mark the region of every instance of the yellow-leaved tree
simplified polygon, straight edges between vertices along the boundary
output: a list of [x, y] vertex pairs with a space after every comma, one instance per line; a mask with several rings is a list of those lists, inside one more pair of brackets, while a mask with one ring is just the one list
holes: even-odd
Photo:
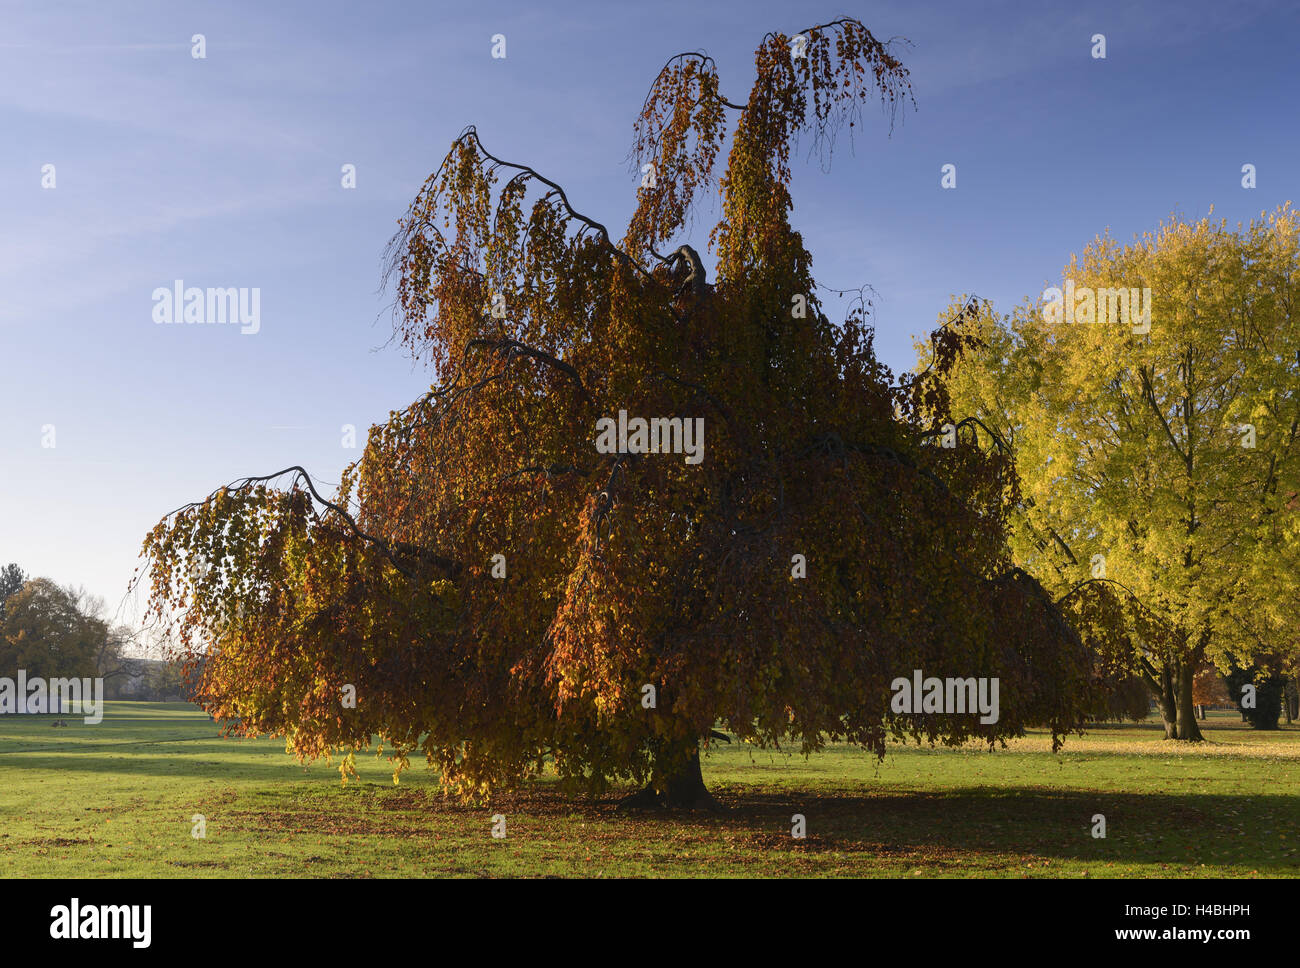
[[967, 353], [947, 377], [953, 413], [950, 435], [961, 446], [995, 444], [1013, 454], [1023, 487], [1012, 540], [1016, 562], [1075, 609], [1082, 626], [1105, 610], [1124, 627], [1106, 641], [1131, 670], [1155, 692], [1169, 739], [1201, 740], [1194, 713], [1194, 675], [1205, 658], [1225, 669], [1230, 657], [1245, 659], [1266, 649], [1294, 650], [1289, 618], [1294, 614], [1300, 417], [1300, 273], [1296, 215], [1288, 204], [1235, 230], [1209, 217], [1191, 224], [1175, 217], [1127, 246], [1101, 236], [1066, 264], [1061, 283], [1002, 318], [988, 309], [962, 322], [982, 346]]

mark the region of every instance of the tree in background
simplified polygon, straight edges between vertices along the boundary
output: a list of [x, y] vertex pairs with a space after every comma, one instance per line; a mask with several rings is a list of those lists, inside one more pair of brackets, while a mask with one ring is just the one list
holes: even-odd
[[147, 677], [160, 680], [154, 692], [164, 692], [168, 696], [181, 696], [180, 670], [167, 668], [165, 662], [140, 662], [146, 656], [163, 657], [158, 643], [150, 641], [147, 631], [112, 622], [103, 599], [71, 585], [61, 587], [46, 578], [27, 581], [19, 566], [12, 564], [0, 569], [0, 668], [8, 668], [7, 676], [22, 668], [32, 676], [101, 678], [105, 683], [107, 696], [133, 696], [132, 685]]
[[[489, 153], [474, 128], [463, 132], [403, 217], [389, 252], [400, 342], [435, 369], [441, 383], [370, 431], [367, 447], [330, 500], [300, 468], [238, 481], [164, 518], [143, 543], [152, 616], [173, 623], [192, 663], [203, 662], [197, 701], [244, 734], [283, 733], [300, 757], [356, 752], [378, 738], [402, 770], [418, 751], [460, 796], [481, 796], [540, 772], [548, 760], [566, 784], [598, 794], [614, 779], [645, 785], [633, 805], [714, 806], [701, 778], [699, 751], [719, 726], [756, 745], [791, 743], [808, 752], [843, 739], [883, 754], [889, 735], [952, 743], [999, 740], [1045, 723], [1057, 743], [1092, 711], [1097, 673], [1087, 648], [1037, 582], [1012, 564], [1004, 533], [1017, 482], [1006, 457], [970, 451], [955, 460], [932, 445], [920, 414], [946, 410], [942, 378], [960, 349], [954, 329], [936, 333], [930, 371], [897, 385], [875, 354], [862, 300], [838, 327], [822, 313], [810, 256], [791, 223], [790, 156], [800, 134], [827, 151], [838, 132], [857, 130], [862, 105], [878, 99], [891, 114], [910, 91], [906, 69], [856, 20], [838, 20], [794, 35], [768, 34], [756, 52], [757, 78], [746, 102], [724, 98], [713, 59], [695, 52], [671, 58], [654, 81], [635, 128], [638, 204], [620, 245], [553, 180]], [[998, 719], [895, 710], [891, 683], [920, 669], [929, 677], [1000, 678]], [[682, 241], [699, 198], [718, 186], [722, 213], [709, 238], [718, 260], [712, 283], [695, 248]], [[663, 449], [613, 439], [623, 419], [661, 421]], [[715, 181], [714, 161], [729, 137], [726, 171]]]
[[6, 601], [21, 588], [26, 580], [26, 576], [20, 567], [14, 562], [0, 568], [0, 615], [2, 615]]
[[109, 630], [103, 621], [80, 610], [76, 594], [44, 578], [28, 580], [6, 601], [4, 613], [0, 620], [0, 668], [11, 676], [19, 669], [24, 669], [29, 677], [56, 678], [93, 678], [98, 674], [96, 662]]
[[1271, 667], [1271, 663], [1264, 662], [1243, 667], [1234, 663], [1224, 677], [1229, 693], [1245, 721], [1253, 728], [1263, 730], [1274, 730], [1278, 728], [1285, 696], [1286, 680]]
[[1223, 676], [1212, 663], [1203, 662], [1194, 677], [1193, 690], [1193, 702], [1197, 706], [1200, 718], [1206, 720], [1206, 707], [1213, 705], [1227, 705], [1233, 703]]
[[97, 621], [104, 631], [98, 638], [95, 653], [96, 676], [105, 680], [106, 686], [114, 680], [131, 676], [133, 671], [128, 653], [133, 649], [143, 633], [128, 626], [113, 623], [105, 601], [102, 597], [92, 595], [83, 588], [69, 585], [63, 589], [76, 611], [86, 618]]
[[1132, 664], [1158, 698], [1168, 738], [1199, 740], [1194, 711], [1194, 675], [1206, 657], [1220, 666], [1272, 649], [1293, 650], [1297, 524], [1293, 501], [1300, 488], [1300, 337], [1294, 312], [1300, 290], [1296, 215], [1287, 205], [1235, 232], [1207, 218], [1191, 225], [1176, 219], [1125, 247], [1101, 237], [1065, 267], [1061, 290], [1002, 319], [985, 310], [966, 332], [983, 345], [956, 365], [948, 383], [957, 415], [975, 417], [1010, 445], [1026, 496], [1015, 519], [1015, 561], [1058, 594], [1098, 577], [1129, 603]]

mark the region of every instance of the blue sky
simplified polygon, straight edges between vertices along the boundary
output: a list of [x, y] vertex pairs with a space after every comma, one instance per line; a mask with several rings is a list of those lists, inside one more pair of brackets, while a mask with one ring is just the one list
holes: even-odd
[[[743, 101], [752, 80], [752, 52], [766, 30], [793, 31], [840, 16], [857, 16], [880, 38], [904, 36], [918, 105], [893, 129], [872, 109], [851, 153], [843, 142], [827, 173], [813, 159], [796, 170], [794, 221], [812, 252], [819, 283], [877, 290], [878, 351], [897, 371], [912, 364], [911, 336], [930, 330], [954, 293], [978, 292], [1004, 311], [1058, 278], [1068, 255], [1105, 230], [1126, 241], [1174, 212], [1245, 220], [1298, 196], [1300, 131], [1295, 122], [1300, 9], [1289, 3], [856, 3], [690, 2], [623, 3], [173, 2], [7, 3], [0, 31], [0, 559], [120, 602], [146, 531], [166, 512], [232, 479], [301, 464], [329, 484], [358, 452], [341, 447], [341, 425], [365, 428], [425, 390], [433, 378], [387, 343], [389, 296], [378, 291], [381, 251], [406, 205], [464, 125], [474, 123], [493, 154], [529, 165], [565, 186], [576, 208], [620, 230], [632, 208], [638, 177], [626, 164], [634, 117], [656, 71], [672, 53], [703, 48], [718, 60], [724, 94]], [[192, 286], [261, 288], [261, 330], [155, 325], [152, 292], [179, 279]], [[712, 213], [707, 207], [688, 241], [703, 252]], [[957, 165], [957, 189], [940, 188], [940, 167]], [[1241, 165], [1256, 165], [1258, 188], [1241, 188]], [[356, 165], [357, 189], [341, 188], [341, 165]], [[1106, 34], [1107, 59], [1091, 57], [1092, 34]], [[492, 35], [505, 34], [507, 58], [491, 58]], [[193, 34], [205, 35], [206, 59], [191, 57]], [[42, 165], [55, 165], [56, 188], [42, 188]]]

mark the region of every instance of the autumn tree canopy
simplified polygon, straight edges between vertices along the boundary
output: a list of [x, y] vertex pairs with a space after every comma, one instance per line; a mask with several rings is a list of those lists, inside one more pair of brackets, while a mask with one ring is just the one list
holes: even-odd
[[99, 674], [98, 659], [111, 639], [110, 630], [104, 621], [83, 609], [77, 593], [60, 587], [49, 579], [35, 578], [25, 582], [8, 597], [0, 614], [0, 667], [10, 670], [22, 669], [32, 678], [48, 679], [93, 677]]
[[1064, 268], [1061, 284], [1004, 318], [986, 310], [964, 322], [964, 332], [981, 348], [967, 353], [946, 377], [956, 414], [979, 420], [1014, 452], [1024, 498], [1012, 519], [1014, 560], [1060, 597], [1081, 582], [1108, 587], [1106, 596], [1125, 621], [1119, 645], [1128, 649], [1130, 665], [1159, 699], [1168, 738], [1200, 739], [1194, 712], [1195, 675], [1206, 658], [1224, 671], [1264, 653], [1295, 655], [1296, 567], [1300, 533], [1295, 512], [1300, 485], [1300, 338], [1295, 314], [1300, 288], [1300, 222], [1288, 205], [1237, 230], [1209, 217], [1190, 224], [1177, 218], [1128, 245], [1100, 237]]
[[2, 614], [4, 605], [8, 598], [19, 590], [26, 581], [26, 577], [20, 566], [15, 563], [10, 563], [0, 568], [0, 614]]
[[[476, 798], [550, 768], [575, 787], [598, 793], [613, 779], [645, 784], [642, 801], [707, 804], [697, 752], [717, 728], [745, 741], [811, 750], [844, 739], [881, 754], [890, 734], [944, 742], [997, 741], [1041, 722], [1059, 739], [1082, 722], [1096, 696], [1094, 659], [1041, 585], [1013, 563], [1006, 531], [1018, 489], [1009, 457], [973, 449], [954, 456], [933, 446], [931, 415], [948, 409], [942, 380], [962, 342], [953, 326], [935, 333], [929, 370], [898, 384], [876, 357], [863, 303], [836, 325], [823, 313], [809, 253], [791, 222], [791, 159], [801, 137], [819, 151], [862, 129], [862, 108], [880, 102], [891, 120], [910, 98], [908, 74], [891, 49], [853, 19], [767, 37], [756, 50], [756, 78], [745, 102], [725, 96], [713, 59], [699, 52], [673, 56], [655, 78], [633, 130], [638, 203], [621, 241], [582, 209], [581, 194], [524, 165], [494, 156], [474, 128], [463, 131], [401, 219], [387, 256], [401, 344], [435, 371], [436, 386], [371, 429], [365, 451], [328, 498], [300, 468], [237, 481], [162, 519], [143, 544], [153, 615], [172, 623], [201, 669], [198, 701], [245, 734], [282, 733], [302, 758], [381, 747], [402, 767], [422, 754], [456, 794]], [[935, 677], [998, 677], [999, 717], [901, 712], [891, 707], [891, 683], [918, 670]], [[706, 243], [717, 256], [711, 281], [689, 233], [699, 201], [717, 191], [722, 209]], [[630, 423], [657, 420], [654, 451]], [[613, 421], [629, 431], [615, 448], [600, 446]], [[681, 437], [700, 426], [692, 452]]]

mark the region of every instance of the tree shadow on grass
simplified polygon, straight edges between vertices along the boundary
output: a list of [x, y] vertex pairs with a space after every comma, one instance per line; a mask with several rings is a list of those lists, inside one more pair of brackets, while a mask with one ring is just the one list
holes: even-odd
[[[1300, 875], [1300, 798], [1279, 794], [1244, 796], [1200, 794], [1177, 795], [983, 786], [944, 792], [893, 787], [887, 792], [804, 795], [733, 786], [714, 790], [728, 810], [722, 815], [671, 812], [630, 814], [617, 810], [617, 796], [598, 801], [575, 799], [562, 793], [554, 782], [535, 782], [483, 805], [459, 805], [436, 790], [367, 786], [377, 813], [346, 821], [329, 814], [343, 804], [318, 800], [307, 809], [284, 802], [284, 811], [269, 802], [256, 819], [273, 831], [304, 832], [318, 822], [364, 824], [393, 837], [426, 829], [431, 812], [478, 822], [496, 810], [516, 818], [525, 817], [557, 834], [586, 823], [584, 836], [615, 840], [657, 841], [689, 828], [697, 844], [725, 837], [736, 847], [775, 852], [874, 855], [883, 866], [917, 863], [929, 870], [948, 868], [968, 875], [983, 867], [1007, 870], [1046, 861], [1080, 861], [1104, 877], [1107, 864], [1164, 867], [1172, 872], [1197, 866], [1243, 868], [1278, 875]], [[807, 834], [802, 840], [791, 836], [792, 816], [804, 815]], [[1106, 838], [1092, 837], [1096, 814], [1106, 817]]]
[[[755, 841], [776, 850], [854, 852], [941, 858], [954, 855], [1017, 855], [1092, 863], [1145, 864], [1182, 868], [1196, 865], [1265, 868], [1277, 873], [1300, 874], [1300, 797], [1283, 795], [1160, 794], [980, 786], [945, 792], [894, 787], [879, 795], [800, 795], [788, 792], [770, 794], [748, 789], [718, 793], [730, 810], [724, 818], [684, 818], [684, 822], [712, 826], [719, 823], [753, 829]], [[804, 815], [808, 837], [801, 841], [791, 836], [792, 816]], [[1105, 817], [1105, 838], [1093, 837], [1097, 814]]]

